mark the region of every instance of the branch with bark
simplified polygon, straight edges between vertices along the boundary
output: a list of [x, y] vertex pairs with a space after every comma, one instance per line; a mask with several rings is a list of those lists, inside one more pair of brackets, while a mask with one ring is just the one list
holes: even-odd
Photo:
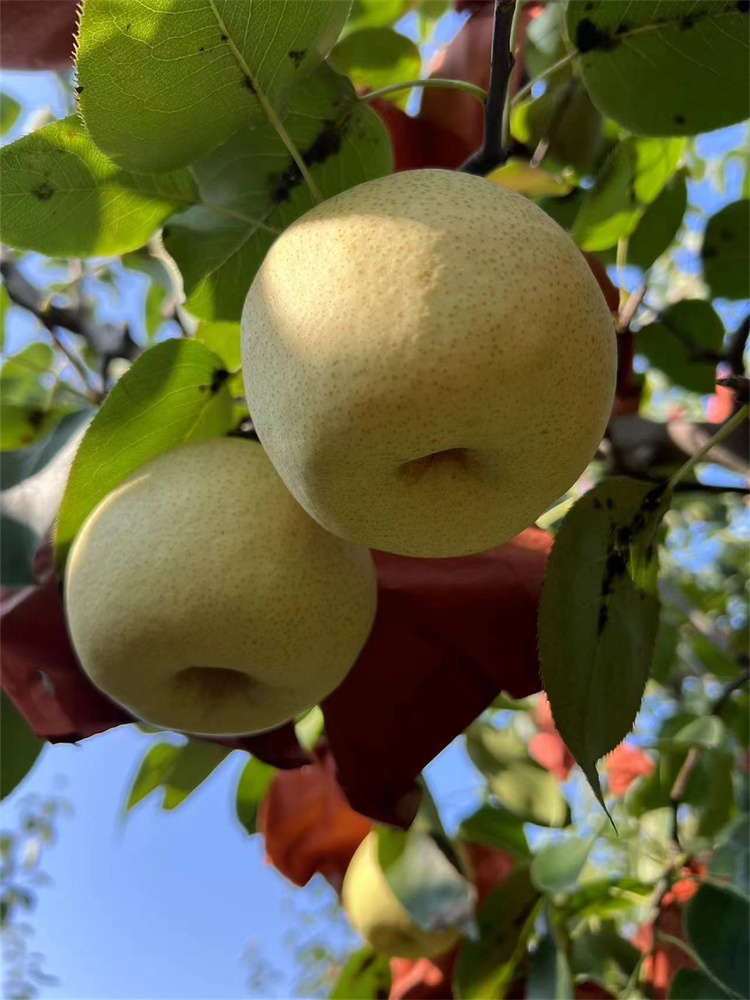
[[516, 0], [495, 0], [490, 82], [484, 117], [484, 136], [481, 148], [460, 167], [461, 171], [482, 176], [506, 162], [509, 154], [503, 121], [508, 113], [509, 85], [515, 60], [512, 50], [513, 25], [516, 12]]
[[[120, 358], [130, 361], [134, 360], [140, 352], [140, 348], [133, 339], [127, 324], [117, 325], [95, 322], [86, 306], [59, 306], [49, 301], [21, 272], [13, 256], [4, 249], [0, 254], [0, 269], [8, 296], [11, 301], [35, 316], [50, 333], [56, 346], [65, 353], [80, 375], [81, 362], [62, 343], [56, 333], [57, 328], [62, 328], [80, 337], [97, 356], [104, 391], [106, 391], [109, 367], [113, 360]], [[87, 385], [87, 379], [82, 375]]]

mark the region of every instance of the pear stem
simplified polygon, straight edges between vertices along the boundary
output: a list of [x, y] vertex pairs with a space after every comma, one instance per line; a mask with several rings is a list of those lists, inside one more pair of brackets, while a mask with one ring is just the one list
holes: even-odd
[[508, 96], [512, 70], [514, 65], [513, 40], [517, 33], [518, 15], [522, 0], [495, 0], [490, 83], [488, 97], [485, 107], [484, 132], [483, 145], [459, 169], [464, 172], [482, 176], [506, 162], [509, 154], [509, 119]]

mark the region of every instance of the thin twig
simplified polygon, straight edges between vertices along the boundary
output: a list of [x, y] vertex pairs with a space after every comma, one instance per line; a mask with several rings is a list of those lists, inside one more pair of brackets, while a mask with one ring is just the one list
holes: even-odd
[[131, 336], [127, 325], [119, 326], [98, 323], [91, 318], [88, 309], [81, 305], [71, 306], [59, 306], [52, 303], [45, 306], [43, 294], [24, 277], [12, 256], [5, 250], [0, 255], [0, 273], [4, 280], [7, 293], [10, 300], [36, 317], [50, 332], [57, 327], [64, 328], [81, 337], [98, 357], [105, 382], [108, 367], [112, 360], [119, 358], [131, 361], [140, 353], [140, 349]]
[[511, 40], [517, 0], [495, 0], [490, 82], [487, 101], [485, 107], [483, 145], [459, 168], [464, 172], [483, 176], [504, 163], [508, 157], [507, 143], [504, 138], [503, 122], [508, 98], [509, 83], [514, 63], [514, 56], [511, 50]]
[[359, 102], [366, 103], [384, 97], [389, 94], [407, 89], [418, 88], [438, 88], [451, 89], [465, 92], [475, 97], [483, 103], [487, 100], [487, 93], [483, 88], [466, 81], [447, 78], [422, 78], [389, 85], [360, 95]]

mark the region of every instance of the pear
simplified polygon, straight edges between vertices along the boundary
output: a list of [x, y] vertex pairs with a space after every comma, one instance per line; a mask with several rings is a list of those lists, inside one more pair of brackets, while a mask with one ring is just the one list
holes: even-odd
[[436, 557], [465, 555], [498, 546], [530, 525], [577, 480], [597, 449], [609, 417], [615, 388], [616, 346], [613, 318], [587, 263], [567, 234], [544, 212], [522, 196], [480, 177], [442, 170], [417, 170], [391, 175], [357, 186], [315, 207], [289, 227], [273, 244], [249, 291], [243, 314], [243, 371], [248, 400], [258, 434], [281, 477], [303, 507], [329, 531], [366, 546], [411, 556]]
[[259, 444], [226, 437], [178, 447], [144, 464], [101, 502], [87, 519], [71, 549], [65, 580], [65, 603], [70, 636], [82, 667], [96, 686], [140, 719], [164, 728], [204, 735], [246, 734], [271, 729], [319, 702], [343, 680], [367, 640], [376, 610], [376, 581], [370, 552], [326, 533], [291, 497]]
[[372, 831], [363, 840], [351, 860], [344, 879], [342, 891], [342, 904], [354, 929], [377, 951], [388, 956], [414, 959], [422, 957], [435, 957], [452, 948], [460, 938], [459, 932], [453, 929], [426, 931], [418, 925], [393, 892], [379, 864], [377, 831]]

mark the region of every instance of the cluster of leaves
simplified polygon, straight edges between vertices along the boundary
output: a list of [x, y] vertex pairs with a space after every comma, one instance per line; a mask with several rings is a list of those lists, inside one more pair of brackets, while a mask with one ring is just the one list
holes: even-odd
[[[4, 257], [0, 306], [1, 342], [20, 306], [37, 319], [36, 340], [5, 358], [0, 369], [3, 586], [31, 584], [33, 551], [56, 515], [55, 556], [60, 573], [74, 535], [97, 502], [143, 462], [183, 442], [240, 431], [248, 419], [239, 370], [239, 316], [246, 291], [275, 236], [318, 201], [397, 167], [455, 165], [482, 140], [476, 94], [428, 90], [417, 118], [404, 113], [406, 88], [370, 100], [366, 93], [420, 76], [420, 49], [393, 26], [414, 4], [399, 0], [295, 0], [283, 5], [267, 0], [85, 0], [70, 114], [8, 144], [0, 153], [1, 239], [24, 257]], [[568, 996], [592, 982], [607, 995], [734, 996], [747, 987], [740, 934], [747, 921], [747, 691], [729, 691], [744, 679], [747, 621], [739, 514], [728, 500], [685, 502], [663, 479], [673, 468], [648, 469], [643, 482], [606, 477], [571, 509], [558, 531], [541, 604], [539, 637], [543, 674], [558, 730], [528, 703], [504, 699], [466, 733], [470, 757], [485, 779], [485, 802], [450, 842], [427, 798], [408, 832], [381, 831], [381, 861], [392, 888], [418, 922], [447, 918], [468, 932], [452, 971], [439, 968], [446, 996]], [[649, 406], [649, 378], [658, 370], [693, 410], [713, 388], [717, 365], [733, 364], [716, 298], [743, 302], [749, 295], [748, 170], [740, 197], [709, 218], [700, 248], [701, 275], [682, 293], [675, 253], [690, 221], [689, 191], [707, 170], [696, 135], [743, 120], [748, 114], [747, 4], [724, 0], [634, 4], [621, 0], [524, 4], [522, 57], [510, 114], [511, 158], [489, 177], [532, 198], [564, 227], [594, 265], [634, 267], [644, 287], [620, 309], [621, 331], [649, 367], [644, 396], [636, 386], [635, 409]], [[377, 657], [388, 646], [382, 637], [325, 711], [329, 740], [348, 749], [311, 799], [336, 800], [329, 828], [348, 831], [336, 851], [326, 838], [291, 847], [272, 828], [274, 788], [296, 779], [295, 809], [305, 801], [303, 790], [324, 765], [286, 773], [252, 757], [237, 786], [237, 816], [248, 833], [262, 830], [270, 858], [299, 885], [320, 870], [336, 884], [367, 823], [342, 796], [373, 816], [389, 772], [363, 774], [374, 723], [353, 718], [352, 708], [378, 669], [379, 690], [365, 700], [371, 717], [382, 721], [377, 698], [394, 698]], [[143, 759], [127, 807], [159, 789], [166, 810], [175, 808], [224, 761], [231, 749], [200, 740], [157, 741]], [[419, 749], [403, 764], [405, 783], [493, 697], [485, 676], [464, 673], [472, 694], [449, 706], [440, 687]], [[444, 60], [454, 76], [487, 87], [491, 20], [482, 9], [473, 12]], [[594, 767], [632, 728], [644, 691], [667, 719], [644, 737], [649, 748], [612, 771], [604, 794]], [[345, 969], [335, 996], [398, 996], [398, 971], [384, 960], [357, 954]], [[510, 860], [485, 893], [465, 854], [472, 844]], [[580, 781], [563, 786], [575, 758], [619, 829], [619, 840], [600, 822]], [[487, 49], [482, 79], [457, 64], [464, 34]], [[500, 637], [536, 676], [509, 602]], [[115, 326], [103, 319], [108, 301], [131, 317], [122, 293], [142, 286], [141, 315]], [[18, 776], [2, 779], [5, 794], [37, 753], [15, 716], [8, 737], [18, 729]], [[426, 0], [416, 6], [420, 38], [427, 41], [447, 2]], [[698, 568], [686, 566], [684, 552], [698, 539], [697, 523], [713, 544]], [[452, 640], [448, 604], [420, 651]], [[1, 129], [12, 129], [20, 109], [3, 97]], [[305, 719], [314, 736], [300, 732], [303, 745], [315, 747], [319, 726]], [[691, 966], [675, 975], [675, 948]], [[381, 582], [396, 571], [387, 558], [379, 568]], [[43, 295], [26, 279], [43, 274]], [[631, 925], [646, 928], [640, 945]]]
[[2, 993], [11, 1000], [33, 1000], [44, 986], [55, 985], [57, 980], [42, 969], [44, 958], [38, 951], [29, 950], [29, 940], [33, 930], [27, 920], [36, 903], [36, 890], [48, 884], [49, 878], [40, 866], [43, 851], [54, 842], [57, 821], [71, 810], [67, 800], [59, 796], [51, 796], [41, 799], [36, 796], [26, 796], [19, 804], [19, 822], [17, 830], [0, 832], [0, 942], [2, 946], [4, 980]]

